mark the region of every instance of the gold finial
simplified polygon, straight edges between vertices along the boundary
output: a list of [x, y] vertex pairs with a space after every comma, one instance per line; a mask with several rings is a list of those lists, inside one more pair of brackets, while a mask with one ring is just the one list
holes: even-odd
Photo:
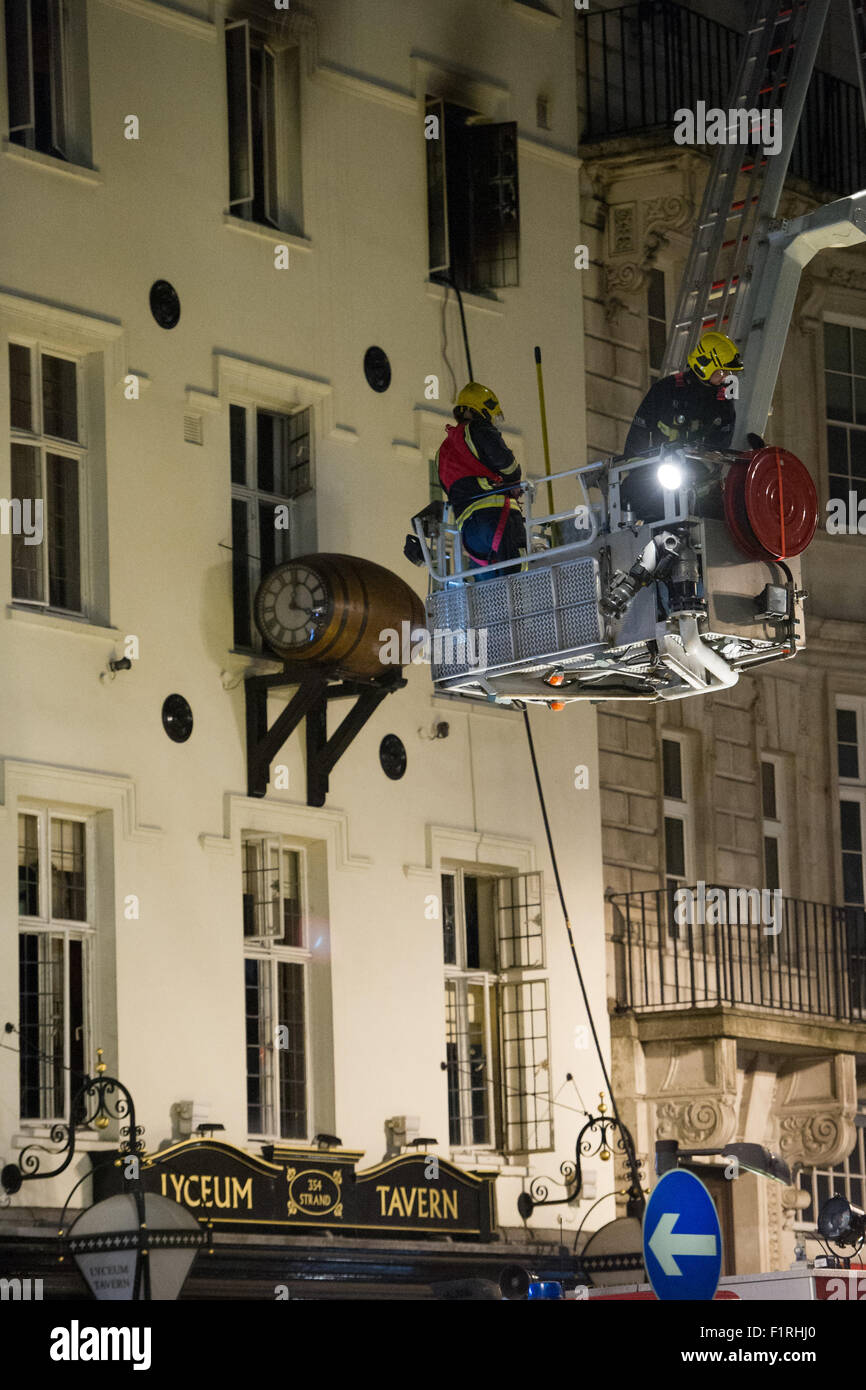
[[599, 1154], [599, 1158], [603, 1161], [608, 1161], [611, 1156], [610, 1151], [603, 1149]]
[[599, 1111], [601, 1115], [606, 1114], [607, 1108], [604, 1102], [604, 1092], [600, 1090], [599, 1095]]
[[101, 1075], [106, 1069], [106, 1065], [103, 1061], [103, 1049], [97, 1048], [97, 1059], [96, 1072]]
[[110, 1121], [108, 1116], [97, 1116], [94, 1121], [95, 1127], [101, 1130], [106, 1129], [109, 1125]]

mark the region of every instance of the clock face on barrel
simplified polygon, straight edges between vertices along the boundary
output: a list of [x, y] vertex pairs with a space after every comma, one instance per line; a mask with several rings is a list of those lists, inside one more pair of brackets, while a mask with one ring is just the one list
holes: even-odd
[[323, 633], [327, 624], [330, 606], [329, 596], [321, 577], [306, 564], [285, 564], [264, 579], [256, 597], [256, 622], [263, 636], [275, 649], [290, 649], [299, 650], [310, 647]]

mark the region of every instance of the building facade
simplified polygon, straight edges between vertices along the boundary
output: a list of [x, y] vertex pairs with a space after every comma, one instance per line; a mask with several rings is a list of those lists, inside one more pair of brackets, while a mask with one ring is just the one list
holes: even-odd
[[[866, 1020], [862, 866], [863, 711], [864, 705], [862, 531], [855, 518], [864, 487], [857, 394], [866, 310], [866, 252], [857, 247], [818, 254], [804, 272], [766, 435], [807, 463], [819, 496], [819, 530], [804, 557], [804, 586], [808, 591], [805, 648], [795, 659], [747, 675], [723, 695], [653, 707], [610, 705], [599, 712], [604, 871], [608, 901], [608, 982], [617, 1083], [645, 1154], [658, 1138], [678, 1139], [683, 1149], [752, 1140], [781, 1153], [796, 1174], [797, 1191], [754, 1179], [715, 1183], [731, 1273], [787, 1267], [798, 1243], [818, 1254], [812, 1241], [818, 1206], [835, 1189], [861, 1206], [866, 1182], [862, 1129], [854, 1121], [866, 1108]], [[583, 284], [589, 456], [621, 451], [634, 410], [660, 368], [669, 324], [713, 150], [673, 143], [676, 110], [726, 104], [749, 6], [726, 6], [722, 24], [711, 6], [657, 4], [597, 7], [578, 24], [582, 235], [592, 262]], [[790, 218], [865, 186], [863, 122], [845, 7], [831, 7], [779, 214]], [[700, 883], [780, 893], [778, 921], [745, 926], [729, 912], [702, 931], [676, 923], [671, 900], [678, 887]]]
[[[584, 288], [572, 253], [579, 225], [573, 12], [563, 3], [503, 5], [491, 34], [488, 5], [428, 6], [419, 3], [167, 5], [146, 0], [6, 0], [2, 73], [2, 424], [2, 647], [0, 849], [2, 884], [0, 1154], [8, 1165], [65, 1119], [97, 1053], [130, 1090], [151, 1156], [209, 1131], [236, 1153], [350, 1154], [360, 1170], [417, 1151], [493, 1179], [499, 1242], [571, 1244], [593, 1201], [607, 1194], [586, 1229], [614, 1217], [612, 1165], [593, 1158], [581, 1202], [519, 1219], [516, 1200], [537, 1175], [556, 1178], [603, 1086], [556, 901], [520, 715], [432, 697], [428, 669], [412, 664], [333, 769], [324, 806], [309, 806], [302, 732], [274, 754], [266, 797], [248, 796], [244, 680], [280, 670], [258, 640], [251, 604], [260, 576], [285, 558], [318, 551], [374, 559], [423, 591], [401, 551], [409, 517], [430, 499], [430, 464], [467, 371], [455, 292], [440, 277], [447, 266], [462, 293], [475, 373], [502, 396], [509, 442], [526, 472], [542, 471], [532, 346], [544, 346], [553, 456], [565, 466], [587, 454], [582, 366]], [[595, 710], [531, 719], [583, 968], [604, 1048], [608, 1048], [601, 829]], [[113, 1157], [120, 1139], [116, 1126], [81, 1128], [74, 1162], [61, 1176], [27, 1183], [0, 1210], [9, 1270], [25, 1275], [36, 1258], [63, 1295], [51, 1239], [73, 1185], [72, 1210], [91, 1201], [90, 1165]], [[275, 1284], [302, 1287], [293, 1252], [328, 1244], [307, 1228], [253, 1241], [218, 1230], [211, 1272], [193, 1273], [195, 1296], [272, 1297]], [[417, 1240], [417, 1280], [437, 1252], [435, 1212], [418, 1231], [408, 1215], [395, 1234]], [[210, 1214], [230, 1189], [217, 1180], [192, 1191]], [[347, 1240], [367, 1270], [376, 1233]], [[291, 694], [278, 688], [268, 703], [271, 726]]]

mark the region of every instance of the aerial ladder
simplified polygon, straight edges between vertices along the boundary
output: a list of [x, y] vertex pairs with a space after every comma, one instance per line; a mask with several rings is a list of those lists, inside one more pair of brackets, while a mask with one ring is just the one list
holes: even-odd
[[[704, 330], [717, 329], [735, 338], [744, 360], [732, 450], [674, 447], [632, 459], [616, 457], [555, 474], [560, 498], [574, 487], [570, 506], [558, 511], [536, 505], [543, 483], [529, 479], [520, 484], [528, 553], [519, 574], [508, 561], [487, 566], [483, 583], [470, 578], [454, 519], [426, 508], [412, 521], [430, 581], [426, 612], [436, 690], [503, 703], [542, 703], [556, 707], [580, 699], [680, 699], [733, 686], [744, 669], [792, 657], [802, 645], [803, 605], [799, 559], [817, 528], [817, 494], [807, 470], [795, 456], [782, 448], [744, 449], [746, 435], [764, 432], [803, 266], [822, 248], [849, 246], [866, 239], [866, 192], [857, 192], [788, 222], [777, 220], [779, 202], [829, 6], [829, 0], [758, 0], [746, 34], [728, 109], [730, 141], [717, 146], [669, 333], [662, 373], [680, 366]], [[866, 17], [863, 0], [849, 0], [863, 107], [866, 115]], [[764, 152], [759, 119], [766, 110], [782, 123], [781, 145], [777, 154]], [[746, 145], [738, 138], [745, 118], [752, 138]]]

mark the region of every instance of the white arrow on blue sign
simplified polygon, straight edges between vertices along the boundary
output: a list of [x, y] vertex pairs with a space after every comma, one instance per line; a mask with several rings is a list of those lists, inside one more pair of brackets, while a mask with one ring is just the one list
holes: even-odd
[[712, 1300], [716, 1291], [721, 1271], [722, 1246], [720, 1225], [713, 1200], [703, 1182], [687, 1169], [677, 1169], [665, 1174], [656, 1185], [647, 1204], [643, 1226], [644, 1263], [653, 1289], [660, 1300]]

